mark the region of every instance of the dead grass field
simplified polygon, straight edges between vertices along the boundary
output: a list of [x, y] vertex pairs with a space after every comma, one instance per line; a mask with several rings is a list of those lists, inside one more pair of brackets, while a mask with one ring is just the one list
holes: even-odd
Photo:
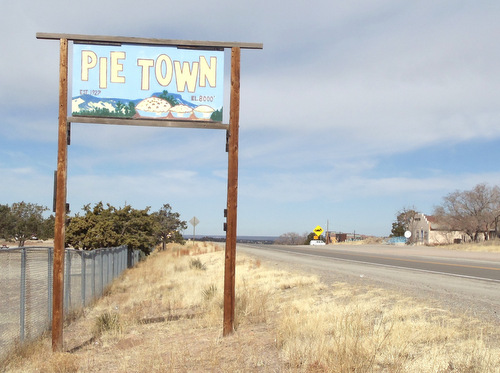
[[[466, 243], [445, 245], [431, 246], [429, 247], [439, 247], [440, 249], [460, 251], [485, 252], [496, 252], [500, 253], [500, 239], [495, 239], [491, 240], [475, 243]], [[363, 240], [342, 242], [333, 244], [333, 246], [338, 245], [355, 245], [376, 244], [380, 244], [384, 241], [382, 238], [370, 237]]]
[[50, 338], [43, 338], [12, 353], [0, 370], [4, 372], [440, 372], [500, 372], [500, 330], [483, 321], [430, 306], [399, 293], [369, 286], [354, 286], [346, 283], [322, 284], [316, 276], [287, 272], [238, 254], [236, 273], [236, 330], [230, 337], [222, 337], [223, 271], [224, 254], [218, 246], [200, 243], [195, 246], [170, 246], [167, 252], [156, 252], [135, 268], [126, 271], [110, 288], [108, 294], [94, 305], [82, 311], [64, 331], [65, 352], [52, 354]]
[[442, 246], [439, 247], [451, 250], [464, 251], [492, 252], [496, 252], [500, 253], [500, 239], [493, 240], [485, 241], [478, 243], [471, 243], [457, 244]]

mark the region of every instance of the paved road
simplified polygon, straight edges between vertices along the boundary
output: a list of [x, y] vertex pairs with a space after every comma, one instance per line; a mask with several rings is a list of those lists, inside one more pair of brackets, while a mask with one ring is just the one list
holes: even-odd
[[413, 270], [444, 274], [496, 282], [500, 282], [500, 254], [492, 253], [480, 253], [462, 252], [429, 248], [408, 248], [399, 246], [395, 248], [387, 245], [360, 245], [356, 246], [350, 245], [340, 246], [342, 245], [320, 247], [314, 246], [293, 246], [271, 245], [251, 245], [256, 249], [269, 250], [328, 259], [333, 259], [399, 268], [405, 268]]
[[500, 253], [482, 253], [455, 251], [426, 247], [417, 247], [381, 245], [335, 245], [318, 247], [307, 246], [256, 245], [238, 244], [237, 251], [258, 257], [279, 268], [303, 271], [317, 275], [326, 283], [341, 282], [348, 282], [352, 284], [371, 285], [393, 289], [406, 295], [432, 302], [437, 302], [438, 306], [488, 320], [500, 324]]

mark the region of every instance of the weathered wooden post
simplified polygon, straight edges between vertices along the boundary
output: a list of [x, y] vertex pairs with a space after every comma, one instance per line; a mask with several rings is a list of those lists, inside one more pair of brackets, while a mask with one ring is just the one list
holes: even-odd
[[225, 262], [224, 301], [224, 310], [223, 335], [226, 336], [232, 332], [234, 328], [235, 296], [235, 275], [237, 224], [237, 203], [238, 181], [238, 152], [240, 89], [240, 59], [241, 49], [238, 47], [233, 47], [231, 51], [231, 83], [230, 106], [230, 118], [228, 138], [228, 181], [227, 204], [227, 222], [226, 239]]
[[63, 320], [64, 268], [64, 254], [66, 203], [67, 169], [67, 156], [68, 126], [67, 121], [68, 79], [68, 40], [64, 38], [60, 38], [60, 67], [59, 90], [59, 119], [58, 142], [58, 154], [56, 184], [56, 208], [54, 240], [53, 277], [52, 326], [52, 348], [54, 352], [63, 350]]

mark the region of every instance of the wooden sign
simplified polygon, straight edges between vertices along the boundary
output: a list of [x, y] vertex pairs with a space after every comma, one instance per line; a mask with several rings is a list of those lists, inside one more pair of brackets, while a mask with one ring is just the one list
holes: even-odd
[[[65, 239], [68, 127], [69, 122], [179, 127], [227, 129], [228, 168], [226, 249], [225, 260], [223, 335], [229, 335], [234, 329], [235, 293], [235, 272], [238, 171], [239, 108], [240, 102], [240, 58], [241, 48], [262, 49], [262, 44], [252, 43], [209, 42], [66, 34], [37, 33], [37, 39], [60, 40], [59, 119], [58, 162], [56, 178], [56, 205], [53, 274], [53, 298], [52, 343], [53, 351], [62, 351], [63, 345], [64, 243]], [[231, 48], [230, 125], [219, 123], [222, 119], [214, 114], [219, 110], [222, 117], [223, 101], [222, 87], [223, 69], [223, 48]], [[69, 41], [73, 41], [74, 55], [73, 75], [78, 80], [73, 82], [72, 105], [72, 116], [68, 117], [68, 57]], [[197, 50], [177, 52], [178, 48]], [[192, 218], [193, 227], [197, 224], [197, 218]], [[171, 103], [169, 96], [179, 101]]]

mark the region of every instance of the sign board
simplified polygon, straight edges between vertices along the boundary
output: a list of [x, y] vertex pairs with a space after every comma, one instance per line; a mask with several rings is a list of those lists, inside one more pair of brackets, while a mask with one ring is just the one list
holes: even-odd
[[198, 218], [194, 217], [189, 221], [194, 227], [200, 222]]
[[222, 122], [224, 92], [224, 50], [180, 49], [176, 47], [127, 44], [109, 45], [79, 44], [74, 43], [73, 48], [72, 104], [70, 109], [73, 117], [90, 117], [124, 119], [140, 119], [205, 121]]
[[322, 227], [318, 225], [313, 231], [316, 235], [317, 236], [321, 236], [321, 235], [324, 231]]
[[404, 234], [405, 238], [407, 238], [407, 239], [411, 237], [412, 234], [411, 231], [407, 230]]
[[[87, 35], [37, 33], [37, 39], [59, 40], [60, 45], [59, 74], [59, 113], [56, 212], [54, 228], [54, 245], [52, 299], [52, 347], [54, 352], [63, 350], [63, 322], [65, 215], [67, 176], [67, 154], [69, 125], [76, 116], [83, 123], [123, 124], [165, 126], [180, 126], [196, 128], [222, 128], [227, 130], [228, 167], [226, 252], [225, 259], [223, 336], [234, 332], [235, 308], [236, 224], [237, 208], [239, 112], [240, 104], [240, 64], [241, 48], [263, 49], [261, 43], [250, 43], [204, 42]], [[228, 126], [222, 124], [224, 69], [224, 48], [231, 48], [230, 111], [230, 122]], [[70, 110], [73, 116], [68, 118], [68, 83], [69, 41], [73, 41], [72, 102]], [[194, 217], [191, 222], [194, 226], [200, 222]]]

